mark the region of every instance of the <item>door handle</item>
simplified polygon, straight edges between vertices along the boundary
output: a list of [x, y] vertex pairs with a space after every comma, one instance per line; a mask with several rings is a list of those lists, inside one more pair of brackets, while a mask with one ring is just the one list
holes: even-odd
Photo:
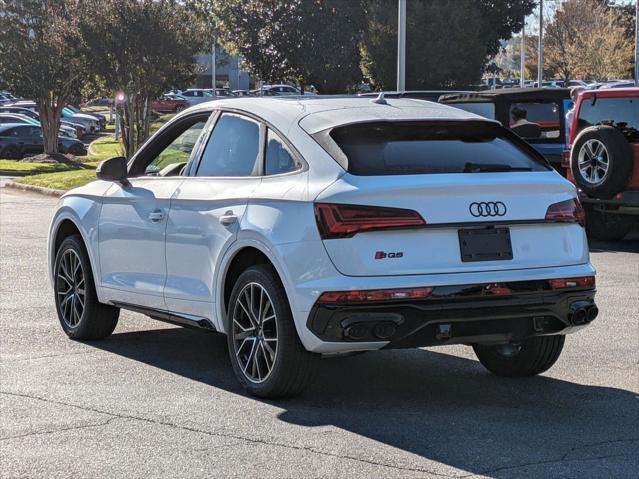
[[156, 209], [149, 213], [148, 217], [151, 221], [156, 222], [160, 221], [163, 219], [164, 215], [163, 211], [159, 209]]
[[219, 220], [221, 224], [225, 226], [229, 226], [237, 222], [238, 218], [237, 216], [233, 214], [233, 211], [228, 210], [224, 215], [220, 216]]

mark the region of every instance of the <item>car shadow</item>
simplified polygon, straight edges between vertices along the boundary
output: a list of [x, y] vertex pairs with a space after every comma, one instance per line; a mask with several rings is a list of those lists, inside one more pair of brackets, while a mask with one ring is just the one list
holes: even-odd
[[635, 253], [639, 253], [639, 234], [628, 234], [624, 240], [611, 242], [601, 241], [589, 240], [589, 244], [590, 252], [594, 253], [605, 252]]
[[[477, 361], [430, 350], [410, 350], [378, 351], [356, 356], [322, 360], [313, 382], [303, 394], [293, 399], [280, 401], [254, 400], [276, 405], [284, 410], [277, 417], [283, 421], [300, 426], [337, 428], [452, 467], [488, 476], [512, 473], [518, 467], [582, 459], [628, 456], [639, 441], [636, 426], [639, 420], [636, 394], [630, 391], [608, 387], [585, 385], [544, 376], [521, 379], [498, 378], [487, 373]], [[105, 341], [89, 343], [95, 347], [240, 395], [246, 396], [234, 378], [228, 357], [225, 336], [178, 328], [115, 334]], [[397, 453], [385, 448], [379, 457], [366, 459], [373, 461], [401, 461], [405, 459], [385, 456]], [[353, 457], [368, 456], [370, 451], [356, 449], [346, 453]], [[587, 364], [574, 364], [575, 368], [596, 368], [595, 362]], [[500, 470], [492, 469], [497, 463]]]
[[590, 239], [588, 241], [590, 251], [594, 253], [605, 252], [639, 253], [639, 222], [635, 228], [627, 234], [623, 240], [615, 241], [601, 241]]

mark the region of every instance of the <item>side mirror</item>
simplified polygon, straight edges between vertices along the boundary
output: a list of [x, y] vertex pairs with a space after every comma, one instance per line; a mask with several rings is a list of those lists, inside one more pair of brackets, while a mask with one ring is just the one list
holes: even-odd
[[96, 169], [96, 174], [97, 178], [106, 181], [118, 182], [125, 186], [129, 184], [127, 180], [127, 162], [125, 157], [116, 157], [104, 160], [99, 163]]

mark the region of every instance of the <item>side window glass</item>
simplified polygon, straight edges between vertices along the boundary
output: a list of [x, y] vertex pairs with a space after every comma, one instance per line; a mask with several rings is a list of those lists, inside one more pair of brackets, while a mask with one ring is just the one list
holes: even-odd
[[235, 177], [241, 177], [250, 176], [256, 174], [257, 160], [259, 153], [259, 124], [253, 120], [234, 114], [224, 113], [217, 122], [202, 155], [196, 176]]
[[520, 103], [513, 103], [510, 108], [510, 129], [523, 138], [527, 139], [548, 140], [559, 140], [561, 131], [560, 128], [560, 109], [558, 104], [553, 102], [522, 102]]
[[275, 175], [294, 171], [300, 168], [301, 166], [295, 159], [292, 153], [288, 147], [275, 132], [269, 129], [267, 134], [265, 154], [265, 175]]
[[[181, 167], [172, 165], [182, 164], [182, 167], [188, 160], [205, 125], [205, 121], [198, 121], [183, 132], [176, 138], [163, 150], [154, 159], [146, 168], [145, 175], [150, 176], [175, 176], [181, 174]], [[176, 169], [168, 168], [172, 166]]]

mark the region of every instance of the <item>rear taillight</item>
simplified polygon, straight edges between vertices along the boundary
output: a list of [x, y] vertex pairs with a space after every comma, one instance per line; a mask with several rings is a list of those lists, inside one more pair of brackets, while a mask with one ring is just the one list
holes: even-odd
[[377, 290], [357, 290], [345, 291], [325, 292], [320, 295], [317, 303], [332, 303], [378, 301], [413, 299], [420, 299], [428, 297], [434, 288], [428, 287], [417, 287], [415, 288], [387, 289]]
[[315, 203], [315, 216], [319, 231], [322, 239], [346, 238], [351, 237], [360, 232], [375, 230], [425, 226], [425, 220], [416, 212], [412, 210], [397, 208], [341, 204], [327, 203]]
[[574, 198], [572, 199], [553, 204], [548, 207], [544, 220], [560, 222], [575, 222], [583, 226], [584, 224], [585, 216], [584, 211], [578, 199]]
[[584, 277], [577, 277], [558, 279], [553, 279], [549, 280], [549, 284], [552, 289], [559, 289], [579, 287], [595, 287], [595, 276], [586, 276]]

